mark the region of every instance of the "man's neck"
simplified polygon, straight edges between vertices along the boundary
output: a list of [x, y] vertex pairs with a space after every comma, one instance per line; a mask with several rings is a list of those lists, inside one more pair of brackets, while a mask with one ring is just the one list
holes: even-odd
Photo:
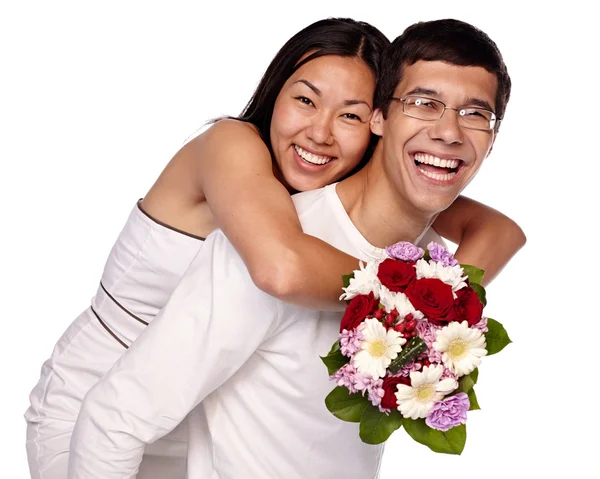
[[382, 248], [400, 241], [408, 241], [416, 244], [434, 220], [436, 215], [427, 214], [417, 210], [409, 204], [401, 192], [397, 192], [390, 181], [386, 178], [385, 174], [380, 166], [373, 167], [371, 161], [359, 172], [337, 184], [336, 191], [345, 209], [354, 225], [360, 232], [372, 245]]

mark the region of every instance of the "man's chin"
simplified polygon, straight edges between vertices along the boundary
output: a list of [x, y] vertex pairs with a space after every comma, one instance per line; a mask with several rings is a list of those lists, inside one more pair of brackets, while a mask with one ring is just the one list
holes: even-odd
[[450, 196], [444, 195], [437, 197], [431, 197], [422, 198], [418, 203], [414, 205], [425, 217], [431, 217], [436, 215], [450, 207], [453, 202], [456, 198], [456, 196]]

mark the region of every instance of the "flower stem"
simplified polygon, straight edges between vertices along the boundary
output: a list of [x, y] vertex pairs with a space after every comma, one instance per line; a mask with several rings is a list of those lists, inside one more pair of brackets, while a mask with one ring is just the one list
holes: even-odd
[[406, 345], [394, 360], [389, 364], [388, 370], [393, 374], [397, 373], [400, 369], [414, 359], [421, 353], [427, 349], [425, 342], [417, 336], [414, 336]]

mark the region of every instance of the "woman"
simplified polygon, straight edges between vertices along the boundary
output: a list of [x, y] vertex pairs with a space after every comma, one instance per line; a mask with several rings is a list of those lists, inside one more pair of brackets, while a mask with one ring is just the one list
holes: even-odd
[[[66, 331], [42, 371], [42, 378], [31, 395], [31, 406], [26, 415], [28, 422], [28, 454], [33, 478], [60, 478], [66, 476], [69, 439], [84, 394], [113, 364], [162, 307], [199, 248], [203, 237], [220, 226], [241, 254], [256, 285], [268, 293], [294, 303], [318, 309], [343, 308], [337, 301], [341, 286], [341, 275], [355, 269], [357, 261], [301, 231], [289, 193], [317, 188], [336, 181], [360, 167], [375, 141], [369, 127], [380, 54], [389, 41], [372, 26], [350, 20], [334, 19], [317, 22], [295, 35], [274, 58], [240, 120], [222, 120], [182, 148], [174, 157], [149, 192], [135, 208], [108, 259], [97, 295], [89, 308]], [[460, 200], [458, 207], [439, 216], [440, 233], [457, 242], [463, 238], [475, 246], [465, 251], [464, 241], [458, 258], [464, 261], [487, 253], [486, 234], [496, 238], [505, 231], [510, 235], [521, 230], [503, 215], [468, 200]], [[137, 477], [181, 477], [185, 450], [176, 431], [147, 449], [146, 467]], [[522, 234], [491, 261], [470, 261], [497, 272], [523, 243]], [[484, 227], [489, 216], [492, 227]]]

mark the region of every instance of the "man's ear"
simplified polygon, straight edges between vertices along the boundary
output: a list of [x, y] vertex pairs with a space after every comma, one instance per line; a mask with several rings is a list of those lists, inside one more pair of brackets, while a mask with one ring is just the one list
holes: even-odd
[[497, 129], [493, 130], [493, 136], [492, 143], [488, 152], [486, 156], [486, 159], [491, 153], [496, 139], [498, 134], [501, 123], [500, 124], [501, 120], [498, 120], [499, 124], [498, 122]]
[[494, 136], [492, 142], [488, 151], [485, 157], [486, 158], [490, 155], [493, 149], [493, 147], [495, 143], [497, 133], [495, 132], [494, 131]]
[[379, 136], [383, 136], [383, 124], [384, 118], [381, 109], [377, 108], [373, 113], [370, 122], [370, 128], [373, 134]]

